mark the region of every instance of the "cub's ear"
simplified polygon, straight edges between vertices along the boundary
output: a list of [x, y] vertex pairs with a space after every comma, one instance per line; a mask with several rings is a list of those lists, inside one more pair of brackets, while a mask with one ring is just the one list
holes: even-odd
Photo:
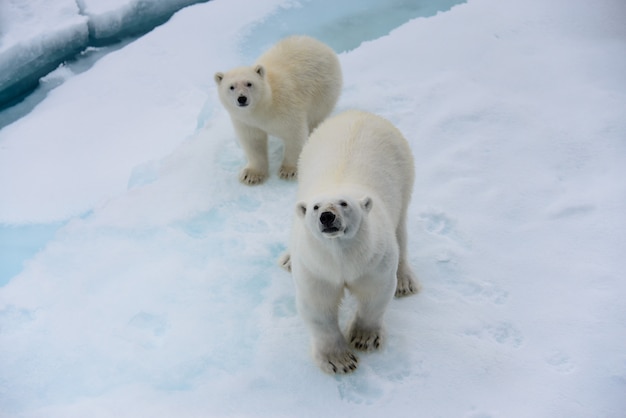
[[214, 77], [215, 83], [219, 85], [222, 81], [224, 77], [224, 74], [222, 72], [218, 72], [216, 73], [215, 73]]
[[371, 211], [373, 204], [373, 202], [371, 198], [367, 196], [361, 199], [360, 202], [359, 201], [361, 207], [365, 213], [369, 213]]
[[265, 68], [261, 65], [256, 65], [254, 69], [254, 70], [262, 79], [265, 75]]
[[304, 202], [298, 202], [296, 206], [296, 214], [302, 218], [305, 216], [306, 212], [306, 203]]

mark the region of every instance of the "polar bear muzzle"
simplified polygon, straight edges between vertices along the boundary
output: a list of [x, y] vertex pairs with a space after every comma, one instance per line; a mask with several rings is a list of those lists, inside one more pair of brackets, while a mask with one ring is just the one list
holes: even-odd
[[343, 223], [342, 220], [341, 214], [337, 214], [333, 211], [327, 209], [321, 212], [318, 217], [318, 225], [319, 229], [323, 236], [331, 238], [337, 237], [345, 233], [344, 221]]
[[319, 220], [321, 225], [321, 231], [324, 233], [337, 233], [340, 229], [341, 223], [338, 219], [335, 214], [329, 211], [325, 211], [320, 214]]
[[244, 95], [240, 95], [237, 99], [237, 105], [240, 107], [245, 107], [249, 105], [248, 97]]

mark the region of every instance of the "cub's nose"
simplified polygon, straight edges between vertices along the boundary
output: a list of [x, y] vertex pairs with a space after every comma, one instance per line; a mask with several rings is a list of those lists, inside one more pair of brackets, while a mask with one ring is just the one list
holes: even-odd
[[331, 226], [334, 221], [336, 217], [335, 216], [332, 212], [326, 211], [320, 214], [320, 222], [325, 226]]
[[238, 104], [241, 106], [246, 105], [247, 103], [247, 97], [245, 96], [239, 96], [237, 99]]

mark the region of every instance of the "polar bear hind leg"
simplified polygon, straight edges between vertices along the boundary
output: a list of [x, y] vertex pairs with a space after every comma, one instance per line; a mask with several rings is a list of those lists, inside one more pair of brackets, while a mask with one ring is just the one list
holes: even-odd
[[280, 267], [281, 267], [288, 272], [291, 273], [291, 256], [289, 252], [285, 250], [279, 257], [277, 261]]
[[420, 286], [416, 276], [411, 269], [407, 259], [407, 244], [406, 221], [406, 212], [402, 216], [396, 231], [396, 236], [399, 248], [399, 260], [397, 272], [397, 285], [395, 295], [395, 297], [399, 297], [408, 296], [419, 292]]
[[283, 160], [279, 172], [280, 178], [286, 180], [295, 180], [297, 177], [297, 169], [298, 159], [305, 143], [308, 138], [309, 132], [303, 119], [302, 122], [294, 123], [293, 124], [295, 128], [290, 130], [287, 138], [283, 138]]

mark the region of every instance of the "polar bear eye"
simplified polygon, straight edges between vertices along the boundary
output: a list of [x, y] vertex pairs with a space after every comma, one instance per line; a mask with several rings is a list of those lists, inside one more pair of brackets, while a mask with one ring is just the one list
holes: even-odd
[[345, 207], [349, 206], [348, 205], [346, 201], [341, 201], [340, 204], [340, 206]]
[[319, 209], [319, 205], [314, 205], [313, 209], [316, 211]]
[[231, 92], [232, 91], [235, 89], [234, 85], [231, 85], [230, 88]]
[[250, 82], [249, 82], [245, 85], [249, 88], [252, 87], [252, 83]]

